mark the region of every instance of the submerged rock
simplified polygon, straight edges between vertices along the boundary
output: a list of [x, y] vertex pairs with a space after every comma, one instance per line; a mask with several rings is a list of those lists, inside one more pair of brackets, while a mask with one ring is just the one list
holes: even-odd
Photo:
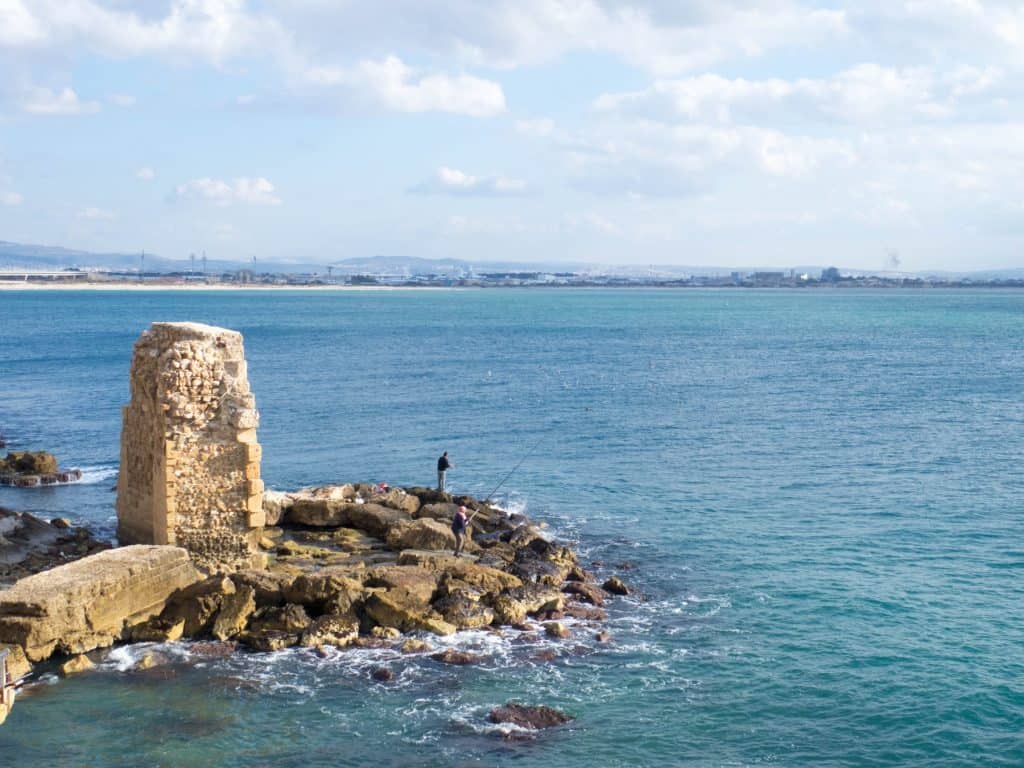
[[478, 655], [467, 652], [449, 648], [441, 652], [431, 655], [432, 659], [441, 663], [461, 666], [475, 664], [482, 661], [482, 657]]
[[602, 589], [609, 593], [622, 596], [630, 594], [630, 590], [624, 582], [616, 576], [611, 576], [602, 584]]
[[534, 729], [542, 729], [558, 726], [574, 720], [573, 716], [547, 706], [526, 706], [510, 702], [505, 705], [491, 710], [489, 717], [490, 722], [497, 724], [510, 723], [523, 728]]

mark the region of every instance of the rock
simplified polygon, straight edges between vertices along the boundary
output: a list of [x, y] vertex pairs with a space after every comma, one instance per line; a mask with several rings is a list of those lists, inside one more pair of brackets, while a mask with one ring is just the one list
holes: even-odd
[[29, 475], [43, 475], [57, 472], [57, 461], [54, 455], [46, 452], [12, 451], [7, 454], [6, 459], [0, 462], [0, 472], [5, 472]]
[[263, 496], [263, 510], [265, 517], [266, 525], [271, 526], [277, 526], [284, 518], [286, 514], [293, 504], [293, 498], [289, 494], [271, 490], [265, 490]]
[[546, 586], [533, 584], [527, 584], [522, 586], [506, 589], [492, 599], [491, 604], [494, 611], [496, 623], [513, 625], [522, 624], [527, 616], [544, 611], [560, 610], [564, 602], [561, 594], [557, 589]]
[[372, 638], [373, 637], [380, 640], [393, 640], [398, 638], [401, 634], [400, 630], [394, 627], [388, 626], [374, 626], [371, 631]]
[[262, 630], [257, 632], [247, 631], [242, 633], [238, 638], [241, 643], [255, 650], [268, 652], [281, 650], [298, 644], [299, 638], [298, 634], [275, 630]]
[[183, 635], [185, 624], [185, 619], [167, 620], [157, 617], [133, 628], [131, 634], [131, 639], [135, 642], [172, 642], [180, 639]]
[[361, 506], [342, 499], [318, 498], [296, 498], [284, 518], [290, 525], [302, 525], [318, 527], [334, 527], [347, 526], [349, 522], [349, 512], [352, 507]]
[[409, 487], [405, 488], [406, 492], [417, 497], [422, 504], [439, 503], [450, 503], [452, 499], [451, 495], [446, 492], [430, 488], [420, 487]]
[[245, 627], [250, 617], [256, 609], [255, 590], [247, 584], [237, 588], [234, 594], [227, 596], [213, 625], [212, 634], [217, 640], [225, 641], [239, 634]]
[[316, 618], [303, 633], [300, 640], [301, 646], [314, 647], [329, 645], [340, 647], [345, 647], [351, 644], [358, 638], [359, 630], [359, 620], [353, 615], [343, 615], [329, 614]]
[[449, 525], [432, 519], [419, 519], [406, 523], [402, 523], [390, 529], [387, 536], [387, 545], [393, 550], [399, 551], [408, 549], [421, 550], [442, 550], [453, 551], [455, 544], [455, 536]]
[[397, 565], [395, 566], [380, 566], [369, 569], [363, 583], [367, 588], [382, 587], [388, 590], [400, 590], [407, 594], [408, 598], [402, 598], [407, 602], [411, 601], [417, 608], [425, 608], [431, 601], [437, 588], [438, 575], [430, 570], [416, 566], [408, 565]]
[[348, 526], [365, 531], [376, 538], [385, 541], [389, 529], [401, 522], [412, 520], [411, 516], [406, 512], [381, 506], [376, 504], [368, 503], [352, 505], [348, 512]]
[[494, 619], [494, 612], [492, 608], [468, 597], [463, 594], [454, 594], [435, 602], [434, 607], [448, 623], [452, 624], [461, 630], [468, 629], [478, 629], [490, 625]]
[[105, 551], [22, 579], [9, 589], [0, 591], [0, 642], [21, 645], [30, 661], [42, 661], [56, 651], [67, 654], [75, 654], [111, 645], [135, 625], [161, 613], [170, 595], [199, 578], [184, 549], [165, 546], [130, 546]]
[[[252, 569], [232, 573], [230, 578], [237, 588], [245, 586], [250, 587], [254, 590], [255, 603], [258, 608], [282, 605], [285, 601], [285, 593], [290, 591], [293, 579], [289, 574], [273, 571]], [[295, 600], [289, 600], [289, 602], [300, 602]]]
[[139, 659], [134, 668], [135, 670], [144, 671], [166, 663], [167, 659], [163, 655], [152, 652], [147, 652]]
[[189, 652], [194, 656], [206, 659], [217, 659], [228, 658], [234, 654], [237, 649], [237, 643], [233, 642], [197, 642], [189, 645]]
[[259, 540], [258, 544], [260, 548], [266, 551], [274, 550], [277, 546], [277, 543], [272, 539], [266, 536], [262, 536]]
[[298, 635], [307, 629], [311, 623], [311, 619], [302, 606], [290, 603], [280, 607], [270, 607], [259, 610], [249, 623], [250, 632], [258, 633], [277, 632]]
[[622, 580], [615, 576], [611, 576], [603, 583], [602, 588], [605, 591], [612, 594], [624, 596], [630, 594], [630, 590]]
[[408, 594], [401, 590], [390, 590], [384, 593], [372, 592], [365, 601], [365, 614], [379, 625], [393, 628], [405, 632], [420, 630], [442, 635], [453, 634], [457, 627], [445, 621], [437, 614], [419, 607], [418, 603], [409, 601]]
[[429, 650], [430, 646], [424, 641], [414, 638], [409, 638], [401, 646], [400, 651], [404, 654], [420, 653]]
[[432, 654], [431, 658], [441, 663], [453, 665], [468, 665], [478, 663], [482, 661], [482, 657], [471, 653], [450, 648], [438, 653]]
[[607, 613], [602, 608], [590, 607], [577, 603], [568, 603], [563, 607], [562, 612], [567, 616], [583, 620], [592, 621], [606, 621], [608, 617]]
[[558, 653], [551, 649], [544, 649], [533, 655], [532, 660], [540, 662], [551, 662], [556, 661], [558, 657]]
[[389, 682], [394, 680], [395, 676], [394, 672], [390, 669], [386, 667], [376, 667], [371, 674], [372, 679], [378, 682]]
[[479, 587], [486, 592], [498, 592], [503, 589], [522, 586], [523, 582], [516, 576], [496, 568], [478, 564], [465, 559], [433, 552], [411, 551], [403, 551], [398, 559], [399, 565], [414, 565], [439, 573], [445, 573], [451, 578], [468, 585]]
[[54, 527], [60, 529], [66, 530], [72, 528], [72, 523], [68, 518], [62, 517], [57, 517], [50, 520], [50, 524]]
[[406, 493], [403, 489], [398, 488], [389, 490], [386, 494], [373, 493], [370, 497], [370, 501], [377, 504], [406, 512], [411, 515], [415, 515], [421, 504], [420, 500], [417, 496]]
[[568, 628], [563, 624], [556, 621], [544, 623], [545, 633], [550, 637], [561, 639], [565, 639], [569, 638], [571, 634]]
[[527, 547], [516, 552], [515, 561], [510, 568], [510, 571], [524, 582], [529, 582], [557, 587], [565, 581], [569, 571], [568, 566], [552, 562], [541, 558]]
[[426, 504], [419, 509], [415, 516], [418, 519], [433, 519], [450, 525], [460, 505], [449, 502], [443, 502], [439, 503], [432, 503]]
[[61, 664], [59, 668], [61, 675], [66, 677], [86, 671], [95, 668], [95, 664], [86, 656], [81, 654], [75, 656]]
[[509, 702], [505, 706], [492, 709], [489, 716], [490, 722], [497, 724], [510, 723], [523, 728], [536, 729], [555, 727], [574, 720], [574, 717], [547, 706], [525, 706]]
[[562, 590], [567, 593], [576, 595], [581, 599], [598, 607], [603, 606], [606, 593], [600, 588], [595, 585], [578, 582], [568, 582], [563, 586]]
[[616, 563], [615, 567], [620, 570], [630, 570], [635, 568], [634, 564], [627, 561]]
[[301, 575], [283, 587], [283, 596], [289, 602], [312, 607], [315, 611], [329, 613], [347, 613], [362, 602], [365, 590], [362, 583], [347, 576], [351, 571], [347, 570], [340, 572], [336, 570], [325, 569], [318, 572]]
[[611, 635], [606, 631], [601, 631], [595, 634], [595, 641], [602, 643], [607, 643], [611, 641]]
[[184, 635], [191, 638], [200, 636], [208, 632], [226, 597], [235, 593], [236, 589], [232, 580], [225, 576], [215, 575], [176, 592], [169, 598], [160, 618], [170, 622], [175, 622], [180, 619], [184, 619]]
[[25, 654], [24, 650], [19, 645], [10, 645], [0, 644], [0, 651], [6, 650], [9, 652], [6, 658], [6, 664], [8, 675], [11, 680], [20, 680], [32, 672], [32, 665]]

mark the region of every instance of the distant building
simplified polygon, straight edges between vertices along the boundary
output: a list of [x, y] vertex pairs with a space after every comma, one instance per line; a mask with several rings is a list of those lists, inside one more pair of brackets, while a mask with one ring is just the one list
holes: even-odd
[[840, 280], [841, 276], [839, 270], [835, 267], [830, 267], [823, 270], [821, 274], [821, 282], [836, 282]]

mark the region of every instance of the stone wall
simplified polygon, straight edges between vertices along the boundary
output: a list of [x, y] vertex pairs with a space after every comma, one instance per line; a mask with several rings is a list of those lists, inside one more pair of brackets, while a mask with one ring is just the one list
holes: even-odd
[[131, 369], [131, 401], [124, 409], [117, 505], [119, 541], [123, 544], [168, 544], [185, 547], [199, 566], [211, 570], [244, 568], [259, 562], [256, 546], [264, 520], [262, 508], [263, 483], [260, 478], [261, 449], [255, 438], [259, 415], [248, 383], [242, 336], [236, 331], [193, 323], [155, 323], [136, 341]]
[[0, 642], [20, 646], [32, 662], [42, 661], [54, 653], [73, 654], [111, 645], [122, 638], [126, 630], [161, 613], [170, 594], [197, 581], [198, 574], [184, 549], [164, 546], [129, 546], [103, 552], [20, 580], [11, 588], [0, 592]]

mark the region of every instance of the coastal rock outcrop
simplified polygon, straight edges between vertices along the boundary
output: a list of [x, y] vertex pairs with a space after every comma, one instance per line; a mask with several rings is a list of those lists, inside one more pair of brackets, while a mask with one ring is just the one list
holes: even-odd
[[173, 547], [129, 546], [99, 553], [20, 580], [13, 587], [0, 593], [0, 642], [19, 645], [31, 661], [42, 661], [54, 653], [77, 654], [110, 645], [126, 636], [132, 627], [160, 613], [171, 594], [196, 580], [197, 574], [185, 550]]
[[540, 729], [558, 726], [573, 721], [574, 717], [555, 709], [545, 706], [526, 706], [510, 702], [505, 705], [491, 710], [489, 720], [494, 724], [510, 723], [523, 728], [534, 729]]

